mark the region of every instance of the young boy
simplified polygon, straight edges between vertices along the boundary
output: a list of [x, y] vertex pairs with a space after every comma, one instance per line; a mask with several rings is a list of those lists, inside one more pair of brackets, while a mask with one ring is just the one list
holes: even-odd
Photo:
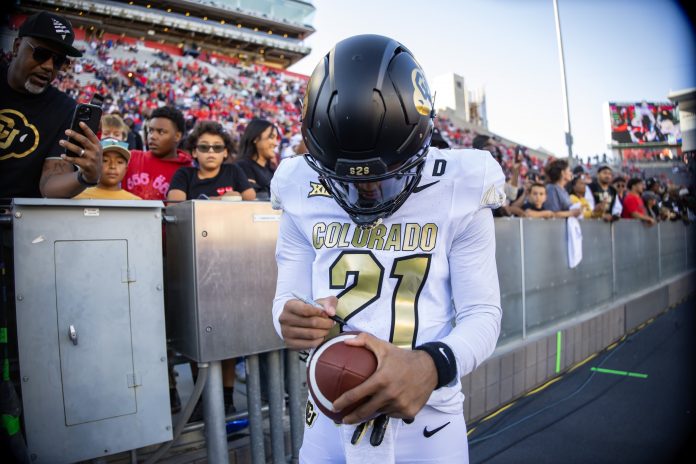
[[527, 200], [522, 208], [525, 212], [525, 217], [534, 218], [550, 218], [554, 217], [554, 213], [549, 210], [544, 210], [543, 206], [546, 200], [546, 187], [540, 183], [533, 183], [530, 187], [529, 193], [527, 196]]
[[140, 200], [141, 198], [122, 189], [121, 182], [125, 175], [127, 166], [130, 159], [130, 153], [125, 142], [110, 138], [101, 140], [103, 155], [102, 171], [98, 186], [87, 188], [73, 199], [98, 199], [121, 200]]
[[129, 128], [128, 127], [120, 116], [115, 114], [106, 114], [101, 119], [101, 139], [114, 139], [126, 142], [128, 137]]

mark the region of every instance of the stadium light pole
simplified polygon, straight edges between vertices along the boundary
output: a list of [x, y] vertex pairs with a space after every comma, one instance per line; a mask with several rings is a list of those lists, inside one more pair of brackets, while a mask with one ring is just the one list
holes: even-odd
[[553, 0], [555, 22], [559, 56], [561, 76], [561, 83], [564, 100], [565, 128], [565, 137], [568, 150], [568, 158], [573, 158], [572, 145], [573, 141], [571, 129], [569, 105], [569, 101], [568, 97], [564, 55], [559, 13], [558, 4], [558, 0]]

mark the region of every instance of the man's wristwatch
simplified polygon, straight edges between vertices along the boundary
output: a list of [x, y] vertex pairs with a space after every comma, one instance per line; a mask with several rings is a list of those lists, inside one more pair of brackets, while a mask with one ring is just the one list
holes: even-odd
[[80, 185], [87, 187], [93, 187], [97, 185], [99, 181], [93, 183], [88, 181], [83, 177], [82, 172], [81, 170], [77, 172], [77, 180]]

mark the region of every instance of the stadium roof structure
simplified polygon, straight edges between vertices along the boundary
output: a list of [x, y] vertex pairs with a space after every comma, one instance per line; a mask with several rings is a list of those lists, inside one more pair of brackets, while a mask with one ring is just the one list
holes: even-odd
[[278, 0], [273, 3], [282, 5], [284, 1], [293, 6], [303, 8], [302, 14], [283, 17], [281, 9], [264, 11], [233, 7], [234, 3], [245, 4], [250, 2], [242, 0], [235, 2], [220, 0], [199, 1], [177, 0], [90, 1], [86, 0], [29, 0], [20, 4], [20, 9], [28, 13], [43, 10], [51, 10], [65, 16], [77, 27], [81, 26], [98, 36], [106, 32], [176, 45], [182, 49], [199, 47], [245, 61], [257, 63], [285, 69], [309, 54], [311, 50], [302, 41], [316, 30], [301, 19], [310, 19], [315, 7], [309, 2], [296, 0]]

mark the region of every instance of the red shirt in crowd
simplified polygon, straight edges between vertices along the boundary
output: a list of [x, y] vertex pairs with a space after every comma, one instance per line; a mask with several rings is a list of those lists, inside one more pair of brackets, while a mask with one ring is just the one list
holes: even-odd
[[163, 159], [154, 156], [151, 151], [145, 151], [133, 150], [122, 185], [123, 189], [140, 197], [145, 200], [164, 200], [168, 191], [171, 179], [176, 171], [181, 167], [193, 166], [192, 158], [189, 154], [177, 149], [177, 158]]
[[632, 192], [628, 192], [625, 197], [623, 201], [623, 208], [621, 217], [627, 219], [634, 219], [631, 213], [637, 212], [646, 216], [646, 212], [643, 200], [639, 195]]

